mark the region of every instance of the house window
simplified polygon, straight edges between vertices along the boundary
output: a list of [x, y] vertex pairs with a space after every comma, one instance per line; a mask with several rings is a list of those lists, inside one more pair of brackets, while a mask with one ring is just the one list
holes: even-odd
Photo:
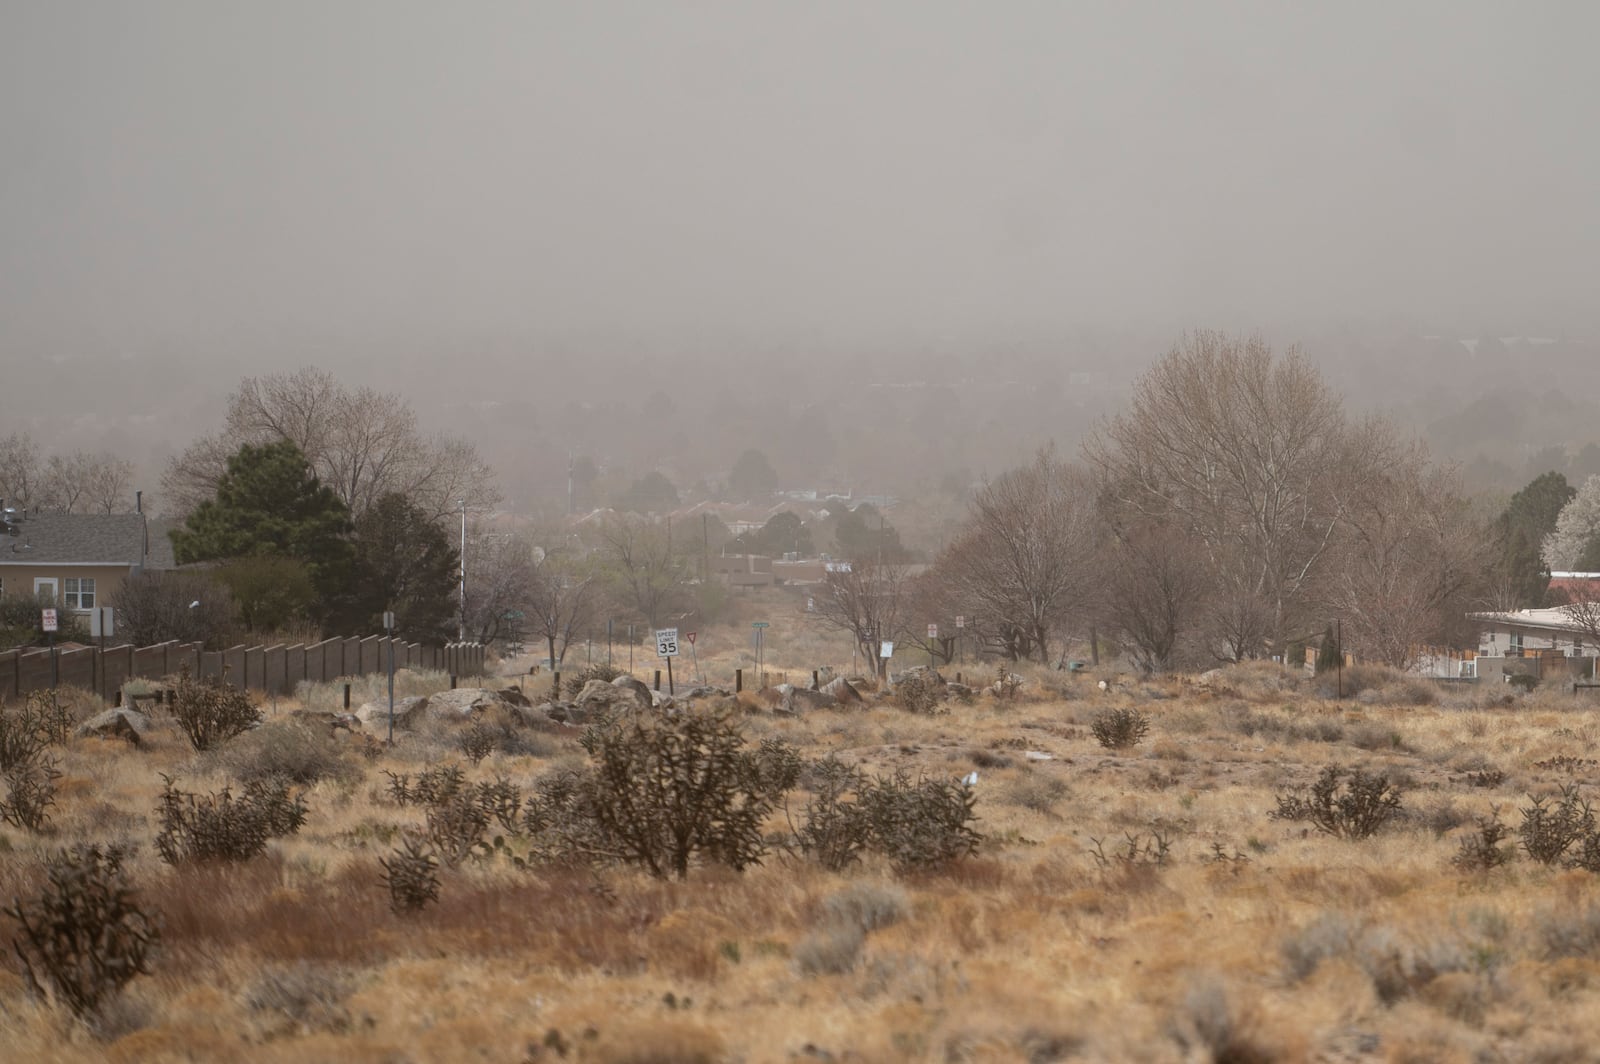
[[95, 580], [91, 578], [67, 578], [63, 581], [64, 589], [64, 603], [67, 609], [82, 610], [93, 610], [95, 603]]
[[1508, 656], [1517, 657], [1521, 657], [1523, 652], [1523, 637], [1521, 633], [1510, 633], [1509, 640], [1509, 651]]

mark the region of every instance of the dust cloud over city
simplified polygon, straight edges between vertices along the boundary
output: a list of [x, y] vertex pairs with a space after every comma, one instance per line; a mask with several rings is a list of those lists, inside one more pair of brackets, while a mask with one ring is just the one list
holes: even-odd
[[107, 450], [130, 462], [155, 507], [166, 463], [220, 423], [241, 378], [317, 366], [344, 383], [400, 393], [427, 425], [475, 443], [514, 509], [564, 508], [569, 455], [585, 456], [622, 484], [659, 469], [681, 488], [720, 484], [743, 449], [762, 449], [785, 487], [910, 495], [992, 477], [1049, 441], [1068, 449], [1127, 398], [1131, 381], [1192, 329], [1261, 334], [1277, 351], [1298, 344], [1354, 408], [1389, 411], [1493, 490], [1514, 490], [1548, 447], [1576, 454], [1591, 441], [1600, 321], [1593, 298], [1600, 238], [1600, 86], [1588, 49], [1600, 25], [1593, 5], [1410, 4], [1286, 10], [1282, 7], [899, 3], [787, 5], [270, 4], [13, 4], [0, 20], [0, 434], [26, 431], [46, 450]]

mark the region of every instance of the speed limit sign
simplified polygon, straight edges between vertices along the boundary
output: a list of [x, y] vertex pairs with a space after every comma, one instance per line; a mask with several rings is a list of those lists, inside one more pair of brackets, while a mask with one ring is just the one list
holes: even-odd
[[666, 658], [679, 655], [678, 631], [676, 627], [656, 630], [655, 634], [658, 650], [658, 656]]

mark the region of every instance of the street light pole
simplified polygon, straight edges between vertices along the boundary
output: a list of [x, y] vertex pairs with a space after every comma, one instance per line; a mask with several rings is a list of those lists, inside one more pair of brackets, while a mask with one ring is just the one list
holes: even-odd
[[460, 546], [460, 566], [459, 587], [460, 617], [458, 629], [458, 642], [465, 642], [465, 607], [466, 603], [465, 582], [466, 574], [465, 570], [466, 552], [466, 512], [464, 499], [459, 499], [458, 503], [460, 510], [461, 533]]

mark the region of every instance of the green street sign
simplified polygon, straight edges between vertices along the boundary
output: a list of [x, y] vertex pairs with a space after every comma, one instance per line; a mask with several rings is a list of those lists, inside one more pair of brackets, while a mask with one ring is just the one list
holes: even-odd
[[768, 622], [753, 622], [752, 625], [753, 628], [765, 628], [770, 626]]

